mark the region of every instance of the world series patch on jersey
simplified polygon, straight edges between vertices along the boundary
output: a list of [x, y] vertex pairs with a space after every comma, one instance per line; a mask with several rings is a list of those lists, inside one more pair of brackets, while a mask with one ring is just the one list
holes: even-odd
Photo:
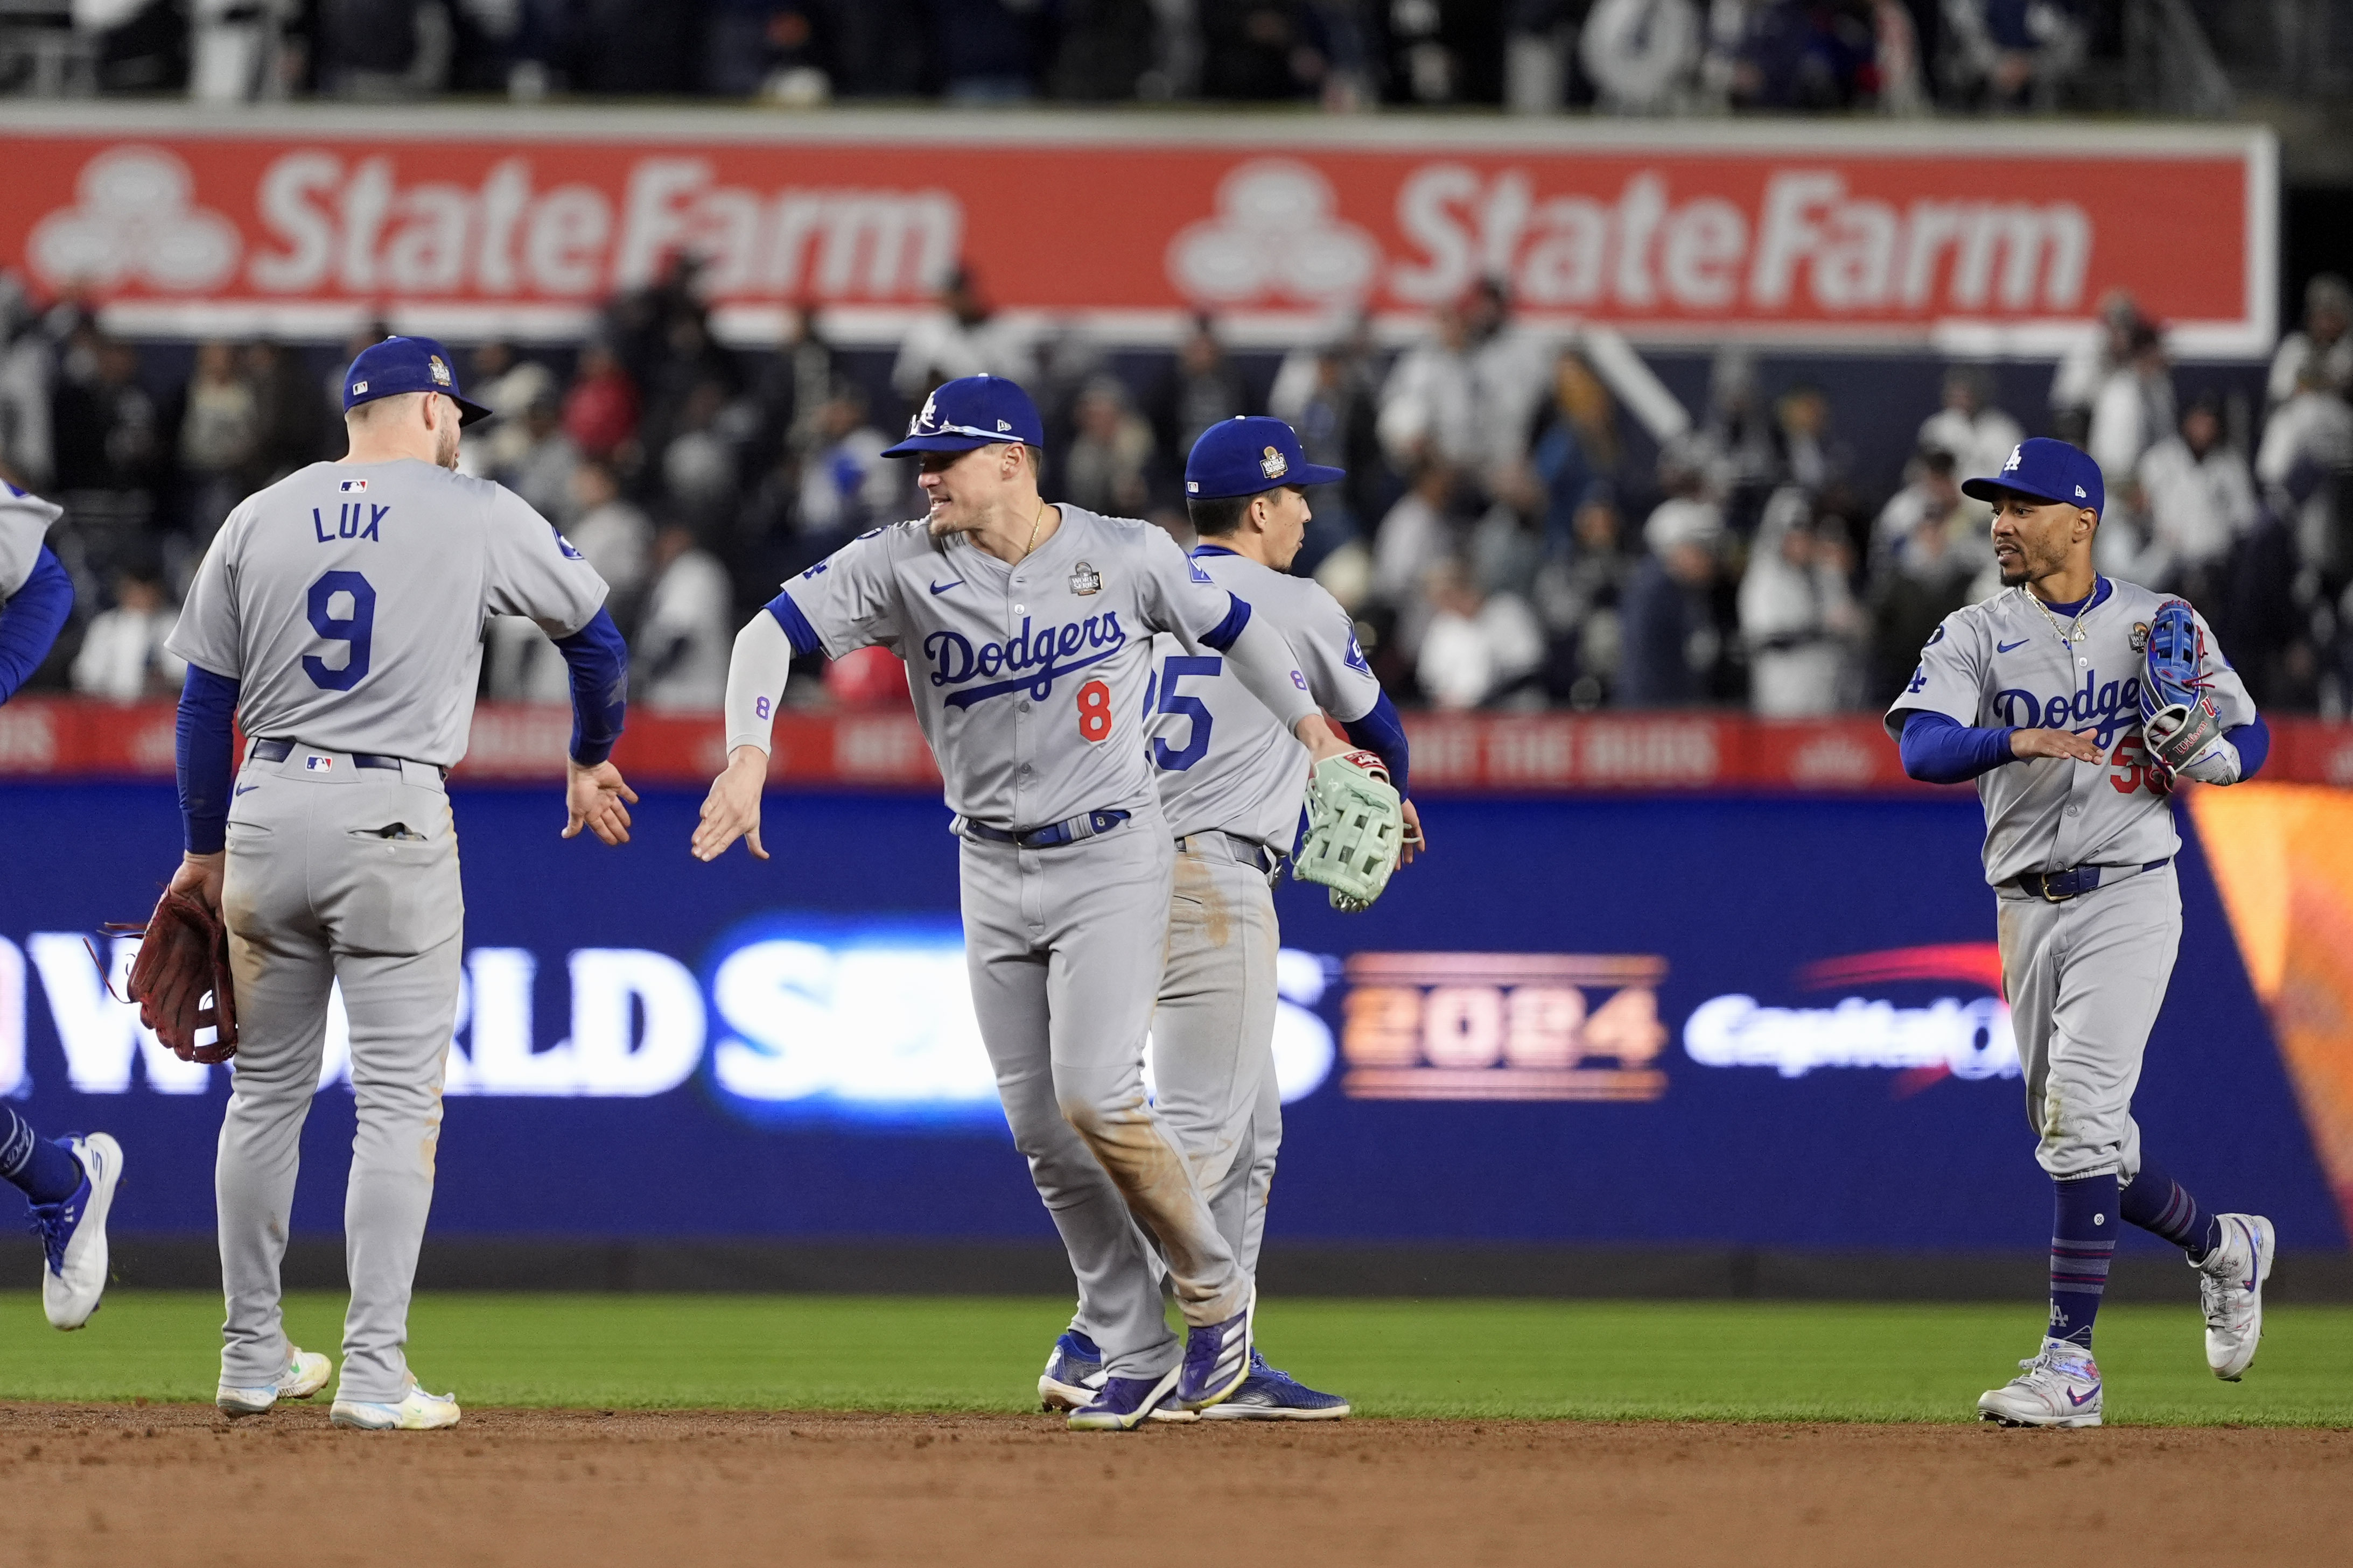
[[[2106, 756], [2098, 767], [2059, 757], [2025, 760], [1993, 768], [1976, 779], [1989, 825], [1984, 852], [1987, 881], [1996, 885], [2027, 872], [2060, 871], [2085, 863], [2136, 864], [2168, 858], [2179, 848], [2164, 780], [2142, 737], [2141, 693], [2150, 625], [2166, 598], [2145, 588], [2102, 577], [2080, 618], [2053, 615], [2020, 586], [1947, 616], [1925, 647], [1915, 675], [1888, 710], [1885, 726], [1898, 740], [1909, 712], [1936, 711], [1970, 727], [2051, 728], [2090, 733]], [[2253, 700], [2200, 620], [2208, 689], [2225, 731], [2253, 721]]]

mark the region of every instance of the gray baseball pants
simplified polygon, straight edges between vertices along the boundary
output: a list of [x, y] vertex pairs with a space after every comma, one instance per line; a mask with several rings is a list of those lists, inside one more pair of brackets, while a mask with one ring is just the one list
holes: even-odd
[[2038, 1136], [2037, 1160], [2049, 1175], [2063, 1180], [2116, 1173], [2128, 1184], [2140, 1169], [2140, 1132], [2129, 1111], [2151, 1029], [2163, 1001], [2179, 945], [2181, 917], [2177, 875], [2170, 863], [2055, 904], [2018, 890], [2003, 890], [1998, 900], [1999, 937], [2005, 984], [2024, 1077], [2028, 1118]]
[[1142, 1063], [1169, 921], [1173, 851], [1157, 807], [1146, 807], [1107, 834], [1039, 851], [965, 836], [960, 853], [962, 906], [975, 1009], [1010, 1128], [1073, 1263], [1082, 1306], [1079, 1325], [1103, 1350], [1111, 1376], [1157, 1377], [1176, 1363], [1182, 1349], [1168, 1326], [1141, 1226], [1158, 1242], [1187, 1322], [1210, 1324], [1243, 1310], [1250, 1283], [1215, 1222], [1181, 1147], [1144, 1091]]
[[280, 1288], [303, 1121], [318, 1086], [331, 986], [339, 982], [350, 1021], [352, 1072], [357, 1118], [344, 1220], [350, 1296], [338, 1397], [396, 1403], [406, 1388], [406, 1320], [434, 1184], [444, 1074], [459, 990], [463, 911], [456, 832], [438, 769], [408, 763], [395, 770], [357, 768], [349, 754], [297, 746], [282, 763], [248, 762], [239, 774], [229, 817], [223, 905], [239, 1007], [240, 1043], [216, 1159], [216, 1202], [227, 1314], [221, 1382], [240, 1387], [269, 1384], [288, 1363]]

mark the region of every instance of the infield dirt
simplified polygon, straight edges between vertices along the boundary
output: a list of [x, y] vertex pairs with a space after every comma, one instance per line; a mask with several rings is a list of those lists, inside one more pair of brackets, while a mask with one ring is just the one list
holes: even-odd
[[364, 1435], [331, 1429], [323, 1407], [293, 1406], [232, 1426], [207, 1407], [0, 1405], [0, 1499], [5, 1499], [5, 1561], [27, 1567], [425, 1563], [445, 1568], [831, 1563], [1012, 1564], [1071, 1556], [1130, 1563], [1507, 1565], [1628, 1561], [1648, 1564], [1983, 1564], [2058, 1539], [2102, 1541], [2108, 1556], [2139, 1564], [2190, 1563], [2241, 1552], [2263, 1563], [2344, 1563], [2353, 1552], [2353, 1430], [2121, 1428], [2061, 1434], [1961, 1426], [1362, 1420], [1319, 1425], [1161, 1426], [1124, 1436], [1071, 1434], [1049, 1416], [480, 1411], [446, 1433]]

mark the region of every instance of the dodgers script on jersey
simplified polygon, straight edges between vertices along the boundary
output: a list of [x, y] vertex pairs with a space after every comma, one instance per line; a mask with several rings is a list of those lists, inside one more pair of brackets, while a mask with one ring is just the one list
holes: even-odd
[[29, 578], [37, 561], [47, 531], [63, 509], [25, 492], [0, 479], [0, 605], [16, 595]]
[[314, 463], [249, 498], [230, 514], [206, 555], [167, 647], [191, 663], [240, 682], [239, 720], [248, 736], [297, 739], [318, 748], [387, 754], [447, 767], [464, 755], [477, 687], [482, 624], [487, 615], [525, 616], [559, 638], [582, 629], [604, 604], [607, 585], [533, 508], [503, 487], [411, 458], [368, 464]]
[[[1293, 850], [1307, 775], [1308, 750], [1226, 669], [1226, 660], [1214, 651], [1172, 635], [1155, 638], [1155, 672], [1147, 694], [1151, 760], [1158, 774], [1162, 805], [1174, 837], [1218, 829], [1257, 840], [1281, 855]], [[1271, 622], [1284, 636], [1317, 703], [1345, 722], [1361, 718], [1377, 704], [1381, 689], [1357, 645], [1350, 617], [1327, 591], [1311, 579], [1293, 576], [1209, 542], [1193, 552], [1194, 565]]]
[[[2020, 586], [1954, 613], [1932, 634], [1914, 679], [1891, 707], [1885, 725], [1899, 740], [1906, 714], [1915, 710], [1943, 713], [1969, 727], [2046, 728], [2090, 732], [2109, 756], [2100, 767], [2055, 757], [2020, 761], [1991, 769], [1976, 779], [1989, 825], [1984, 850], [1987, 881], [1997, 885], [2026, 872], [2059, 872], [2082, 864], [2141, 864], [2172, 856], [2180, 847], [2166, 795], [2141, 739], [2138, 704], [2150, 619], [2166, 596], [2102, 577], [2080, 621], [2081, 641], [2064, 640], [2071, 617], [2049, 615]], [[2257, 713], [2242, 680], [2222, 658], [2200, 617], [2206, 652], [2202, 668], [2225, 731], [2252, 722]]]
[[1026, 830], [1095, 810], [1138, 810], [1155, 796], [1138, 728], [1155, 632], [1199, 640], [1244, 613], [1160, 528], [1137, 521], [1105, 517], [1063, 503], [1058, 530], [1030, 555], [1010, 566], [957, 535], [935, 541], [921, 521], [896, 524], [864, 535], [786, 585], [786, 593], [832, 658], [877, 643], [904, 658], [919, 721], [946, 781], [946, 804], [962, 816], [1003, 829]]

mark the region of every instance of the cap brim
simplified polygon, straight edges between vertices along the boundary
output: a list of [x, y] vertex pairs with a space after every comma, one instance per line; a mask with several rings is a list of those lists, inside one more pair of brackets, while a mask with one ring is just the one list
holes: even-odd
[[461, 429], [491, 416], [493, 411], [487, 407], [471, 402], [464, 398], [450, 395], [453, 401], [461, 411], [460, 426]]
[[[928, 452], [964, 451], [1001, 443], [960, 434], [943, 433], [911, 437], [886, 449], [880, 456], [890, 458], [917, 456]], [[1010, 443], [1018, 438], [1008, 435], [1002, 442]]]
[[2069, 499], [2050, 494], [2030, 485], [1998, 478], [1973, 478], [1963, 482], [1959, 489], [1966, 497], [1991, 503], [1998, 502], [2004, 492], [2029, 496], [2048, 502], [2060, 502]]

